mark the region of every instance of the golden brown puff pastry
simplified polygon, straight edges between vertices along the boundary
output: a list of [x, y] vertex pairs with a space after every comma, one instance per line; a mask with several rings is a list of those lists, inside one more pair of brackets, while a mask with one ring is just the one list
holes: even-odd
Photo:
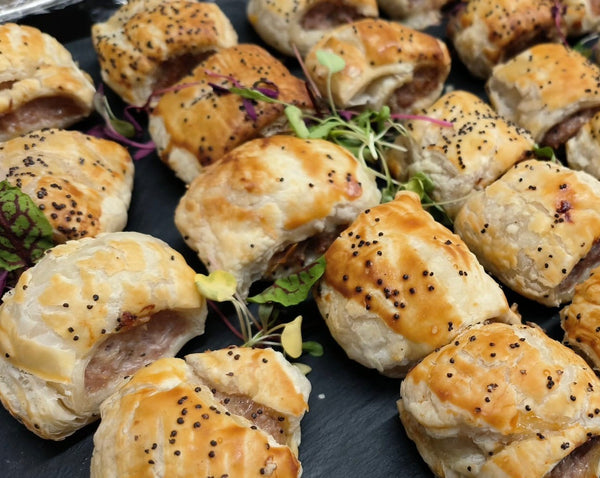
[[384, 105], [388, 105], [393, 112], [409, 112], [431, 105], [440, 95], [451, 66], [451, 58], [444, 42], [432, 36], [394, 22], [380, 19], [366, 19], [338, 27], [325, 35], [309, 52], [305, 61], [307, 71], [321, 92], [326, 98], [329, 69], [318, 61], [317, 52], [323, 50], [337, 54], [345, 60], [345, 68], [331, 76], [331, 87], [334, 103], [341, 108], [364, 107], [378, 110]]
[[482, 189], [494, 181], [515, 163], [529, 157], [533, 152], [535, 144], [529, 132], [502, 118], [483, 99], [461, 89], [446, 94], [429, 107], [421, 111], [422, 115], [432, 120], [416, 119], [406, 123], [407, 135], [398, 137], [396, 141], [399, 145], [405, 145], [405, 151], [391, 148], [386, 159], [397, 176], [403, 181], [418, 173], [426, 173], [432, 180], [435, 188], [431, 194], [433, 199], [440, 203], [450, 217], [454, 217], [472, 190]]
[[460, 8], [456, 8], [448, 21], [447, 28], [448, 36], [461, 60], [472, 74], [480, 78], [488, 78], [494, 66], [505, 62], [522, 51], [535, 44], [545, 42], [560, 42], [562, 33], [557, 28], [554, 12], [555, 0], [470, 0]]
[[95, 89], [90, 75], [79, 68], [68, 50], [54, 38], [33, 27], [10, 23], [0, 24], [0, 142], [27, 132], [48, 127], [65, 128], [90, 115], [93, 110], [93, 100]]
[[204, 169], [191, 184], [175, 210], [175, 224], [186, 242], [197, 254], [209, 271], [226, 270], [238, 279], [238, 291], [242, 296], [246, 295], [252, 283], [262, 278], [271, 279], [297, 271], [322, 255], [341, 229], [347, 226], [364, 209], [379, 203], [381, 195], [374, 178], [346, 149], [325, 140], [305, 140], [292, 136], [277, 135], [249, 141], [231, 151], [218, 162]]
[[188, 266], [182, 256], [161, 240], [137, 232], [115, 232], [68, 242], [50, 249], [36, 265], [23, 273], [14, 289], [4, 295], [0, 313], [0, 397], [4, 406], [31, 431], [43, 438], [59, 440], [98, 418], [99, 404], [135, 371], [160, 357], [175, 355], [188, 340], [203, 333], [206, 314], [206, 303], [194, 285], [195, 271]]
[[586, 123], [580, 128], [576, 135], [570, 138], [565, 145], [565, 155], [568, 166], [574, 169], [585, 171], [597, 178], [600, 178], [600, 112], [598, 112]]
[[122, 230], [126, 225], [133, 184], [134, 166], [128, 150], [115, 142], [86, 135], [81, 132], [46, 128], [0, 143], [0, 180], [4, 179], [26, 192], [44, 213], [53, 228], [53, 240], [57, 242], [97, 235], [102, 232], [113, 232]]
[[315, 290], [316, 303], [332, 335], [349, 357], [365, 366], [392, 377], [401, 377], [416, 363], [435, 349], [453, 340], [455, 336], [471, 324], [488, 320], [518, 322], [520, 317], [509, 308], [507, 300], [499, 286], [484, 270], [461, 239], [435, 220], [421, 206], [419, 198], [415, 193], [404, 191], [397, 194], [395, 200], [366, 210], [335, 240], [325, 254], [326, 269]]
[[364, 18], [376, 18], [379, 14], [376, 0], [249, 0], [247, 6], [247, 16], [250, 23], [265, 43], [282, 53], [294, 57], [296, 48], [301, 57], [305, 56], [313, 45], [328, 31], [340, 25]]
[[518, 293], [547, 306], [556, 306], [571, 300], [575, 285], [585, 279], [591, 269], [600, 263], [600, 210], [598, 206], [600, 199], [600, 182], [585, 172], [575, 171], [555, 163], [535, 160], [528, 160], [517, 164], [499, 179], [482, 191], [476, 191], [471, 195], [455, 218], [454, 228], [488, 271], [506, 285]]
[[574, 37], [593, 32], [597, 32], [600, 28], [600, 3], [596, 0], [560, 0], [564, 10], [561, 12], [561, 16], [566, 25], [568, 35]]
[[291, 74], [283, 64], [258, 45], [242, 44], [237, 46], [221, 50], [199, 65], [191, 75], [182, 79], [177, 89], [163, 95], [150, 115], [149, 130], [156, 145], [160, 158], [171, 167], [179, 178], [189, 184], [203, 167], [218, 160], [226, 153], [247, 140], [276, 132], [285, 128], [284, 105], [259, 101], [251, 105], [237, 94], [224, 94], [212, 85], [227, 88], [237, 85], [244, 87], [262, 86], [278, 92], [278, 100], [306, 109], [312, 108], [312, 103], [303, 81]]
[[420, 453], [437, 477], [551, 478], [582, 477], [589, 478], [599, 475], [598, 456], [590, 456], [590, 462], [584, 464], [585, 452], [592, 448], [598, 449], [600, 430], [600, 382], [590, 367], [569, 348], [550, 338], [537, 325], [477, 324], [460, 334], [453, 342], [428, 356], [411, 370], [401, 385], [401, 397], [397, 402], [401, 420], [409, 437], [415, 442]]
[[600, 369], [600, 297], [598, 293], [600, 289], [600, 268], [594, 268], [588, 278], [576, 286], [572, 302], [560, 310], [561, 327], [564, 331], [564, 342], [576, 350], [596, 369]]
[[[268, 349], [256, 351], [235, 348], [210, 352], [206, 359], [202, 353], [187, 355], [184, 359], [174, 358], [161, 359], [138, 371], [129, 382], [106, 400], [101, 407], [101, 422], [94, 436], [94, 450], [91, 465], [91, 477], [98, 478], [133, 476], [172, 477], [300, 477], [303, 469], [293, 450], [278, 440], [280, 424], [285, 423], [291, 406], [286, 403], [286, 397], [299, 407], [292, 416], [299, 421], [306, 410], [310, 382], [278, 352]], [[215, 384], [207, 383], [203, 375], [207, 372], [227, 378]], [[206, 365], [218, 366], [218, 370], [206, 371]], [[266, 399], [271, 405], [258, 402], [257, 398]], [[285, 411], [278, 409], [279, 404]]]
[[171, 85], [190, 72], [198, 63], [217, 50], [237, 44], [237, 35], [231, 23], [216, 3], [191, 0], [132, 0], [119, 8], [107, 21], [92, 25], [92, 40], [98, 56], [103, 81], [126, 102], [138, 106], [143, 106], [154, 91]]
[[385, 13], [394, 20], [397, 20], [410, 27], [421, 30], [431, 26], [440, 24], [442, 19], [442, 8], [454, 0], [376, 0], [381, 11]]
[[529, 48], [505, 63], [496, 66], [486, 84], [486, 90], [492, 105], [499, 114], [529, 130], [536, 141], [542, 145], [558, 148], [577, 132], [580, 127], [600, 109], [600, 68], [588, 60], [580, 53], [561, 44], [551, 43], [543, 43]]

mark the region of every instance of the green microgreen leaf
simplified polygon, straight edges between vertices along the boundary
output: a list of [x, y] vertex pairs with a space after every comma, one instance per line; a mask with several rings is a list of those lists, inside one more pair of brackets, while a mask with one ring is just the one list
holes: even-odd
[[343, 70], [346, 65], [344, 59], [338, 55], [332, 52], [325, 50], [317, 50], [316, 55], [318, 62], [324, 66], [328, 69], [329, 74], [334, 74]]
[[126, 138], [132, 138], [135, 136], [136, 132], [135, 126], [131, 123], [127, 121], [119, 119], [112, 110], [106, 96], [98, 92], [94, 97], [94, 103], [96, 111], [103, 117], [106, 122], [110, 124], [115, 131]]
[[270, 103], [274, 101], [272, 98], [261, 92], [255, 89], [247, 88], [232, 87], [228, 89], [230, 92], [238, 95], [244, 98], [252, 100], [268, 102]]
[[248, 298], [248, 302], [259, 303], [263, 303], [274, 302], [286, 306], [296, 305], [306, 300], [315, 282], [321, 277], [325, 270], [325, 259], [322, 255], [318, 260], [308, 266], [297, 273], [284, 278], [277, 279], [274, 284], [269, 287], [259, 294], [252, 297]]
[[535, 147], [533, 150], [535, 156], [540, 159], [544, 160], [548, 160], [553, 162], [557, 162], [558, 160], [553, 149], [549, 146], [544, 146], [546, 147]]
[[308, 138], [310, 133], [304, 122], [302, 110], [294, 105], [287, 105], [284, 111], [287, 118], [295, 134], [300, 138], [304, 139]]
[[425, 173], [420, 172], [409, 178], [409, 179], [404, 185], [404, 189], [413, 192], [417, 194], [421, 200], [429, 196], [429, 194], [433, 191], [434, 187], [434, 183]]
[[319, 357], [323, 356], [324, 352], [323, 346], [318, 342], [314, 341], [307, 341], [303, 342], [302, 347], [303, 351], [308, 353], [310, 355], [315, 357]]
[[53, 230], [48, 220], [29, 196], [21, 191], [18, 187], [12, 185], [7, 181], [0, 181], [0, 269], [9, 272], [32, 266], [41, 258], [46, 250], [54, 246], [52, 236]]

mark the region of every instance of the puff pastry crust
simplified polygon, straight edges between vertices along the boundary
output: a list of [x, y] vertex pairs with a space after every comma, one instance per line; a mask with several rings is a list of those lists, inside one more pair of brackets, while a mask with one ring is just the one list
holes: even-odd
[[529, 48], [505, 63], [496, 66], [486, 84], [486, 90], [491, 103], [499, 114], [529, 130], [538, 143], [558, 148], [577, 132], [580, 127], [593, 116], [600, 107], [600, 68], [576, 51], [561, 44], [543, 43]]
[[483, 100], [471, 93], [461, 90], [456, 90], [444, 95], [431, 106], [422, 110], [421, 115], [439, 121], [411, 120], [405, 124], [409, 135], [397, 137], [397, 144], [405, 146], [405, 151], [390, 149], [386, 160], [397, 177], [404, 180], [418, 173], [426, 173], [432, 180], [435, 188], [430, 195], [434, 200], [441, 203], [449, 217], [454, 217], [470, 193], [484, 188], [498, 178], [515, 163], [532, 156], [535, 143], [528, 131], [501, 117]]
[[315, 290], [316, 303], [332, 335], [349, 357], [365, 366], [392, 377], [401, 377], [416, 363], [435, 349], [453, 340], [455, 336], [471, 324], [488, 320], [518, 322], [520, 317], [509, 308], [507, 300], [499, 286], [484, 270], [460, 238], [435, 220], [422, 208], [418, 195], [402, 190], [393, 201], [365, 210], [333, 243], [325, 254], [326, 269]]
[[53, 228], [53, 239], [57, 243], [72, 239], [95, 236], [102, 232], [114, 232], [122, 230], [126, 225], [133, 186], [134, 166], [128, 150], [115, 142], [97, 138], [75, 131], [46, 128], [0, 143], [0, 179], [6, 180], [28, 194], [44, 213]]
[[377, 2], [380, 9], [390, 17], [395, 20], [397, 20], [410, 27], [421, 30], [434, 25], [440, 25], [442, 18], [442, 8], [453, 0], [378, 0]]
[[178, 85], [189, 85], [163, 95], [150, 115], [149, 130], [161, 159], [171, 167], [179, 178], [189, 184], [203, 167], [220, 159], [223, 155], [242, 143], [253, 138], [272, 134], [285, 129], [284, 105], [259, 101], [248, 111], [250, 104], [237, 94], [227, 94], [215, 89], [214, 85], [224, 88], [241, 85], [247, 87], [262, 85], [277, 90], [280, 101], [306, 109], [312, 108], [312, 103], [303, 81], [291, 74], [283, 64], [258, 45], [243, 44], [221, 50], [199, 65], [191, 75], [182, 79]]
[[585, 172], [575, 171], [556, 163], [528, 160], [517, 164], [499, 179], [482, 191], [473, 192], [456, 217], [454, 228], [488, 271], [506, 285], [518, 293], [547, 306], [556, 306], [571, 300], [576, 284], [587, 278], [590, 270], [600, 262], [600, 212], [597, 205], [600, 200], [600, 182]]
[[127, 103], [142, 107], [154, 91], [168, 87], [187, 74], [201, 61], [219, 49], [236, 45], [238, 40], [237, 34], [229, 20], [216, 3], [187, 0], [132, 0], [124, 4], [108, 20], [92, 25], [92, 39], [98, 58], [103, 81]]
[[581, 354], [596, 370], [600, 369], [600, 304], [598, 293], [600, 289], [600, 269], [596, 268], [591, 271], [589, 278], [576, 286], [572, 302], [560, 310], [561, 327], [564, 331], [564, 342]]
[[393, 112], [410, 112], [431, 105], [440, 95], [451, 68], [451, 59], [445, 43], [435, 37], [402, 25], [396, 22], [379, 19], [366, 19], [337, 27], [328, 33], [310, 50], [305, 60], [306, 70], [321, 92], [326, 98], [329, 69], [318, 61], [317, 52], [323, 50], [334, 53], [345, 59], [345, 68], [341, 71], [333, 74], [331, 80], [331, 89], [334, 101], [339, 108], [363, 107], [377, 110], [387, 104]]
[[594, 0], [561, 0], [563, 7], [562, 18], [566, 25], [568, 35], [572, 37], [580, 36], [587, 33], [596, 32], [600, 29], [600, 4]]
[[409, 437], [415, 442], [420, 453], [436, 476], [519, 478], [534, 477], [597, 476], [599, 469], [597, 458], [589, 463], [589, 468], [574, 468], [582, 473], [575, 476], [572, 470], [562, 468], [574, 456], [589, 447], [597, 449], [600, 430], [600, 397], [598, 393], [600, 382], [590, 367], [569, 348], [550, 338], [537, 326], [495, 323], [474, 326], [457, 337], [454, 342], [429, 355], [410, 372], [401, 384], [401, 398], [397, 402], [401, 420]]
[[600, 112], [594, 115], [591, 119], [580, 128], [576, 135], [570, 138], [565, 144], [565, 151], [566, 161], [569, 167], [579, 170], [583, 170], [597, 178], [600, 178]]
[[[100, 424], [94, 436], [94, 449], [91, 466], [91, 477], [98, 478], [130, 476], [185, 477], [211, 476], [250, 477], [300, 477], [303, 469], [293, 450], [277, 440], [266, 421], [274, 421], [277, 429], [291, 418], [296, 420], [299, 434], [299, 421], [306, 410], [310, 384], [307, 379], [278, 352], [268, 349], [257, 351], [242, 347], [188, 355], [185, 359], [171, 358], [162, 359], [141, 370], [123, 387], [102, 404]], [[214, 382], [206, 383], [206, 374], [210, 374]], [[239, 413], [243, 407], [248, 413]]]
[[447, 26], [448, 36], [461, 60], [473, 75], [485, 79], [489, 77], [494, 66], [507, 61], [520, 52], [535, 44], [545, 42], [560, 42], [562, 32], [557, 29], [554, 10], [555, 6], [554, 0], [471, 0], [462, 6], [454, 10], [449, 19]]
[[99, 404], [137, 369], [161, 357], [175, 355], [188, 340], [203, 333], [207, 310], [205, 300], [197, 291], [194, 283], [195, 271], [188, 266], [182, 256], [161, 240], [137, 232], [115, 232], [68, 242], [53, 248], [34, 266], [23, 273], [14, 289], [5, 294], [0, 309], [0, 398], [5, 408], [31, 431], [43, 438], [60, 440], [98, 418]]
[[0, 141], [4, 141], [24, 133], [43, 128], [65, 128], [90, 115], [93, 110], [93, 100], [95, 89], [90, 75], [79, 68], [68, 50], [53, 37], [33, 27], [11, 23], [0, 24]]
[[238, 291], [242, 296], [246, 295], [251, 284], [260, 278], [271, 279], [287, 274], [307, 265], [324, 253], [339, 231], [353, 221], [360, 211], [379, 203], [380, 195], [375, 179], [346, 149], [325, 140], [303, 140], [293, 136], [276, 135], [268, 138], [256, 139], [240, 145], [216, 163], [204, 169], [191, 184], [176, 208], [175, 223], [186, 242], [197, 254], [209, 271], [226, 270], [238, 279]]
[[379, 16], [379, 12], [376, 0], [249, 0], [247, 6], [247, 17], [250, 23], [265, 43], [282, 53], [294, 57], [296, 48], [301, 57], [305, 56], [312, 46], [320, 39], [323, 34], [340, 25], [364, 18], [375, 18]]

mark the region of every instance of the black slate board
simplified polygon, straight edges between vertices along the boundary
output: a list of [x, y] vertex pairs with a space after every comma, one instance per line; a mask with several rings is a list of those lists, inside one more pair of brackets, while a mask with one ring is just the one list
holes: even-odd
[[[433, 476], [404, 432], [397, 413], [396, 405], [401, 381], [384, 377], [349, 360], [342, 349], [333, 341], [313, 302], [288, 312], [291, 319], [301, 312], [304, 318], [303, 333], [305, 340], [316, 340], [324, 346], [324, 356], [317, 358], [302, 356], [301, 361], [311, 366], [312, 370], [308, 376], [313, 386], [309, 402], [310, 409], [302, 423], [302, 439], [300, 454], [305, 477], [350, 478], [385, 478], [396, 477], [429, 478]], [[93, 445], [93, 434], [97, 425], [90, 425], [61, 442], [46, 441], [33, 435], [0, 407], [0, 477], [60, 477], [71, 478], [88, 477]], [[134, 190], [126, 229], [138, 231], [161, 238], [183, 254], [190, 265], [199, 272], [204, 270], [198, 259], [185, 245], [173, 222], [174, 210], [185, 189], [184, 184], [153, 154], [136, 162]], [[92, 75], [98, 85], [100, 81], [97, 61], [89, 36], [91, 23], [105, 19], [119, 4], [109, 0], [87, 0], [60, 10], [24, 18], [16, 22], [35, 26], [59, 39], [71, 52], [82, 68]], [[223, 347], [238, 341], [215, 314], [209, 313], [206, 333], [186, 345], [179, 355]], [[552, 335], [558, 337], [557, 311], [534, 304], [507, 291], [510, 302], [517, 301], [524, 319], [539, 323]], [[231, 20], [238, 34], [240, 42], [263, 44], [246, 20], [244, 0], [223, 0], [216, 2]], [[448, 84], [454, 88], [468, 89], [483, 97], [483, 83], [471, 77], [455, 56]], [[294, 59], [284, 58], [274, 52], [293, 72], [300, 72]], [[76, 126], [84, 131], [100, 121], [96, 116]], [[441, 25], [428, 31], [443, 38], [445, 29]], [[111, 104], [118, 107], [119, 101], [111, 97]]]

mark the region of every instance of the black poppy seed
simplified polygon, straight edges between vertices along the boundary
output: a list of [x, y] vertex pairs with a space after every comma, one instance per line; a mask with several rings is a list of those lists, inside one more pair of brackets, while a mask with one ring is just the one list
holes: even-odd
[[208, 454], [209, 457], [212, 458], [215, 456], [215, 452], [211, 450]]

